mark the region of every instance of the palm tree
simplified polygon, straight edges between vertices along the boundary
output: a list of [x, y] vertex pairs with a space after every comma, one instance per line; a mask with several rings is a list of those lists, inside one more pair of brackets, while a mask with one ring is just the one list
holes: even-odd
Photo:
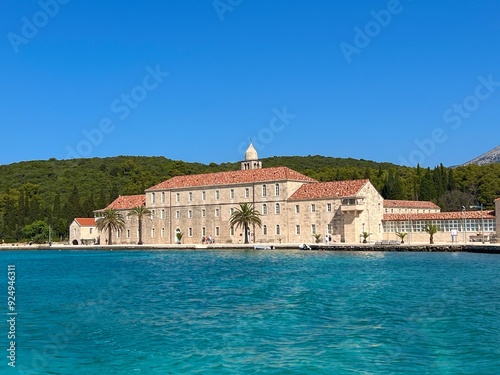
[[179, 232], [176, 232], [177, 243], [180, 244], [181, 244], [183, 236], [183, 233], [181, 231], [177, 231]]
[[428, 233], [430, 236], [430, 244], [434, 244], [433, 235], [436, 233], [440, 230], [438, 226], [434, 224], [428, 224], [424, 229], [424, 231]]
[[152, 213], [149, 209], [142, 205], [133, 208], [128, 214], [128, 216], [137, 216], [138, 220], [138, 245], [142, 245], [143, 244], [142, 239], [142, 220], [145, 215], [149, 215]]
[[401, 244], [404, 244], [404, 239], [407, 235], [409, 233], [403, 232], [398, 232], [394, 233], [401, 239]]
[[103, 211], [103, 215], [96, 219], [96, 227], [101, 231], [108, 230], [108, 244], [111, 245], [112, 243], [112, 230], [121, 230], [125, 228], [125, 222], [123, 216], [117, 210], [113, 209], [107, 209]]
[[363, 243], [367, 243], [367, 238], [372, 234], [370, 233], [369, 233], [365, 231], [361, 233], [361, 235], [363, 238]]
[[240, 203], [240, 207], [235, 209], [230, 218], [229, 223], [231, 227], [243, 227], [245, 235], [244, 239], [244, 243], [247, 244], [249, 243], [248, 238], [248, 230], [251, 225], [257, 225], [260, 227], [262, 226], [262, 222], [260, 218], [260, 213], [250, 205], [247, 203]]

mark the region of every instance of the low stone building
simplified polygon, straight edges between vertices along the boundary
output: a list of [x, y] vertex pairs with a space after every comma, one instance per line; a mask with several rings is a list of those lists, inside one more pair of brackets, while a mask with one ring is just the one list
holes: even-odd
[[96, 225], [95, 218], [75, 218], [71, 224], [69, 228], [69, 238], [70, 244], [76, 245], [87, 244], [93, 244], [98, 241], [99, 235]]
[[404, 240], [407, 243], [429, 243], [429, 234], [424, 230], [428, 224], [433, 224], [437, 226], [438, 231], [434, 236], [434, 242], [439, 243], [451, 243], [484, 242], [489, 241], [491, 236], [497, 233], [495, 211], [462, 211], [458, 212], [411, 213], [405, 214], [385, 214], [383, 219], [384, 237], [385, 240], [400, 240], [396, 233], [401, 232], [408, 233]]

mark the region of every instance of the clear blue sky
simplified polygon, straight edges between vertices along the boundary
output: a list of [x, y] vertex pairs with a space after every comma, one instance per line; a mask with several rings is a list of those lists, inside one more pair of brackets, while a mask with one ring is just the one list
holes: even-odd
[[500, 2], [493, 0], [310, 1], [260, 0], [149, 0], [128, 2], [118, 1], [45, 0], [1, 1], [0, 86], [3, 94], [0, 103], [1, 149], [0, 165], [21, 161], [126, 155], [158, 156], [201, 163], [239, 161], [251, 137], [261, 157], [288, 155], [320, 155], [392, 162], [398, 164], [431, 166], [461, 164], [499, 145], [500, 104]]

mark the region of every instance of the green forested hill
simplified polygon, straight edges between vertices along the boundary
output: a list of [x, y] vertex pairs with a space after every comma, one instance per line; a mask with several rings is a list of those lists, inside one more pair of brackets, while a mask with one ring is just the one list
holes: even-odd
[[[141, 157], [119, 156], [117, 157], [64, 160], [31, 161], [0, 166], [0, 238], [15, 240], [33, 237], [34, 226], [47, 228], [50, 223], [55, 237], [65, 237], [70, 223], [74, 217], [91, 217], [93, 210], [103, 208], [119, 195], [140, 194], [147, 188], [176, 175], [213, 172], [239, 169], [239, 163], [210, 164], [192, 163], [167, 159], [163, 157]], [[286, 166], [321, 181], [369, 178], [384, 197], [390, 199], [432, 200], [448, 211], [460, 210], [462, 205], [482, 203], [486, 207], [493, 208], [493, 200], [500, 196], [500, 164], [462, 166], [452, 169], [441, 166], [431, 169], [403, 167], [388, 163], [378, 163], [372, 161], [315, 156], [300, 157], [273, 157], [262, 160], [265, 167]]]

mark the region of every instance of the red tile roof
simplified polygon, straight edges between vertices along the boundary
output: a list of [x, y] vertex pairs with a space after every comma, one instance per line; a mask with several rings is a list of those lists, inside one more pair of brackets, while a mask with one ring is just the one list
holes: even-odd
[[464, 214], [461, 210], [457, 212], [450, 212], [428, 213], [399, 214], [383, 214], [383, 221], [397, 221], [420, 220], [445, 220], [482, 219], [480, 218], [489, 219], [495, 219], [495, 211], [484, 211], [482, 214], [481, 211], [466, 211]]
[[85, 227], [95, 227], [95, 218], [76, 218], [74, 219], [80, 226]]
[[351, 197], [356, 195], [369, 181], [368, 179], [363, 179], [361, 180], [335, 181], [331, 182], [321, 182], [306, 184], [301, 186], [289, 199], [294, 200], [321, 199], [324, 198], [332, 198]]
[[384, 200], [384, 207], [387, 208], [410, 208], [417, 209], [415, 208], [428, 209], [440, 209], [440, 207], [432, 202], [428, 201], [422, 201], [402, 200]]
[[146, 190], [147, 191], [164, 190], [182, 188], [237, 184], [246, 183], [284, 181], [288, 180], [310, 182], [315, 182], [317, 181], [291, 169], [286, 167], [275, 167], [271, 168], [266, 168], [251, 170], [244, 170], [224, 172], [178, 176], [169, 179]]
[[109, 209], [122, 210], [131, 209], [135, 207], [145, 205], [146, 201], [146, 196], [143, 194], [139, 195], [134, 195], [120, 196], [117, 198], [110, 204], [105, 209]]

